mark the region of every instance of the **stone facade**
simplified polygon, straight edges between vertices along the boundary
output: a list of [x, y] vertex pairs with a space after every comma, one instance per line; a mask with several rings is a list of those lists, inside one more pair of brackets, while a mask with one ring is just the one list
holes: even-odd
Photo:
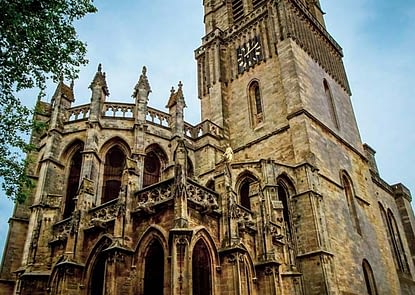
[[145, 67], [133, 92], [134, 103], [106, 102], [109, 91], [100, 65], [91, 84], [91, 103], [73, 107], [74, 97], [71, 86], [59, 83], [51, 103], [38, 102], [37, 119], [48, 124], [47, 131], [32, 134], [32, 142], [38, 149], [29, 155], [31, 161], [27, 171], [37, 186], [25, 204], [18, 205], [10, 221], [9, 235], [0, 274], [0, 294], [126, 294], [192, 294], [197, 295], [230, 294], [415, 294], [415, 223], [410, 192], [401, 184], [389, 185], [379, 177], [373, 149], [361, 142], [350, 99], [350, 91], [342, 60], [342, 49], [326, 31], [322, 12], [317, 0], [205, 0], [205, 33], [202, 46], [195, 51], [198, 68], [199, 97], [201, 101], [202, 122], [194, 126], [184, 121], [185, 102], [181, 82], [167, 100], [168, 114], [148, 106], [151, 91]]

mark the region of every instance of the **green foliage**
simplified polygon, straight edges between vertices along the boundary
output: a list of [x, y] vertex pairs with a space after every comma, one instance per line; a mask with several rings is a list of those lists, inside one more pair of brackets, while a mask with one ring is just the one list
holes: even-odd
[[89, 13], [97, 12], [91, 0], [0, 0], [0, 176], [3, 180], [3, 189], [10, 198], [20, 202], [24, 200], [33, 185], [31, 179], [25, 175], [25, 170], [28, 163], [23, 159], [22, 152], [27, 153], [34, 148], [23, 140], [33, 128], [39, 128], [39, 124], [32, 122], [33, 111], [22, 104], [18, 96], [23, 89], [35, 88], [39, 89], [39, 97], [44, 94], [45, 86], [48, 79], [56, 81], [62, 76], [71, 79], [76, 79], [80, 66], [86, 64], [86, 44], [78, 39], [73, 23]]

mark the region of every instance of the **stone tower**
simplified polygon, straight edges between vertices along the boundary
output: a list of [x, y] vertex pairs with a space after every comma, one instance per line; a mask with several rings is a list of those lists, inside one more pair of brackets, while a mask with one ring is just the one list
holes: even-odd
[[415, 223], [410, 193], [402, 184], [390, 185], [382, 180], [377, 169], [374, 150], [361, 142], [350, 99], [350, 90], [342, 61], [342, 49], [326, 31], [319, 0], [204, 0], [205, 37], [195, 53], [198, 69], [198, 87], [202, 117], [201, 123], [194, 126], [184, 121], [185, 97], [182, 82], [165, 98], [168, 113], [149, 107], [151, 89], [145, 66], [133, 91], [131, 103], [108, 102], [109, 89], [101, 65], [91, 83], [91, 101], [88, 105], [74, 106], [73, 89], [61, 81], [50, 104], [39, 101], [37, 118], [49, 123], [47, 132], [32, 135], [32, 141], [38, 148], [30, 157], [34, 160], [28, 170], [37, 186], [25, 204], [18, 205], [10, 222], [9, 235], [0, 272], [0, 294], [77, 294], [91, 295], [114, 294], [261, 295], [276, 294], [415, 294]]

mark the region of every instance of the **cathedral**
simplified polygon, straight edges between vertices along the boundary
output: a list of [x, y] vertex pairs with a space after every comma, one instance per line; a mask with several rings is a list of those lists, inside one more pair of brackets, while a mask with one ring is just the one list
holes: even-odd
[[101, 64], [90, 84], [91, 96], [89, 104], [74, 105], [73, 85], [59, 83], [50, 103], [38, 101], [35, 118], [47, 125], [46, 130], [32, 132], [31, 141], [38, 148], [29, 154], [28, 174], [36, 185], [25, 204], [17, 204], [9, 223], [9, 230], [0, 271], [0, 295], [167, 295], [315, 295], [328, 294], [361, 295], [386, 295], [415, 294], [415, 220], [409, 190], [401, 183], [390, 185], [381, 178], [377, 168], [374, 149], [362, 143], [351, 104], [351, 92], [342, 59], [342, 49], [326, 30], [323, 13], [318, 0], [203, 0], [205, 35], [195, 53], [202, 121], [194, 126], [183, 119], [186, 105], [182, 82], [166, 98], [166, 112], [151, 107], [151, 82], [144, 66], [132, 94], [132, 103], [108, 102], [109, 91]]

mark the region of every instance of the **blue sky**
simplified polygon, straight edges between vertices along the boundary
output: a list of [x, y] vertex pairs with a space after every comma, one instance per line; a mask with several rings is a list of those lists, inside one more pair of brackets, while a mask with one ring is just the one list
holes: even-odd
[[[321, 0], [322, 9], [326, 12], [326, 22], [328, 30], [344, 49], [346, 69], [353, 94], [352, 99], [363, 142], [367, 143], [377, 151], [377, 162], [382, 177], [391, 184], [402, 182], [415, 194], [415, 174], [411, 168], [415, 161], [413, 149], [415, 145], [415, 116], [412, 112], [415, 107], [415, 101], [412, 90], [415, 84], [415, 56], [412, 51], [415, 46], [415, 2], [399, 0], [359, 0], [337, 1]], [[91, 63], [81, 71], [80, 78], [75, 83], [76, 104], [88, 103], [90, 96], [89, 85], [95, 73], [98, 63], [102, 63], [106, 75], [110, 93], [109, 101], [133, 102], [131, 95], [143, 65], [147, 66], [149, 79], [152, 89], [149, 105], [164, 110], [172, 86], [177, 87], [178, 81], [182, 80], [187, 107], [185, 115], [188, 122], [198, 123], [200, 115], [196, 84], [196, 65], [193, 52], [201, 43], [204, 30], [202, 0], [140, 0], [108, 1], [100, 0], [95, 2], [99, 10], [95, 15], [88, 16], [77, 23], [80, 38], [88, 43], [88, 57]], [[12, 203], [3, 196], [0, 196], [0, 255], [2, 254], [3, 244], [7, 234], [7, 221], [12, 211]], [[48, 89], [48, 101], [54, 91], [53, 86]], [[28, 99], [27, 103], [34, 103], [34, 97]]]

